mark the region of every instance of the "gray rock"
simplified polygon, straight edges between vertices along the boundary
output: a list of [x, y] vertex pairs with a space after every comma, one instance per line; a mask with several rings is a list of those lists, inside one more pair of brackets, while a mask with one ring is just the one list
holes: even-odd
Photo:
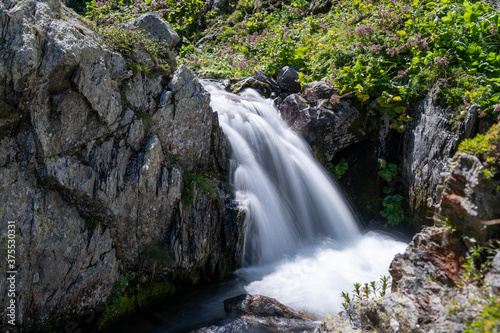
[[435, 190], [440, 181], [440, 175], [447, 161], [456, 151], [460, 141], [473, 135], [476, 122], [477, 107], [473, 106], [467, 110], [461, 120], [457, 121], [455, 128], [450, 125], [454, 114], [434, 103], [435, 91], [428, 94], [425, 99], [418, 103], [411, 112], [414, 119], [408, 126], [405, 133], [403, 149], [404, 157], [404, 177], [407, 184], [410, 209], [419, 223], [424, 223], [427, 217], [429, 209], [437, 203], [436, 192]]
[[[68, 318], [83, 318], [88, 309], [98, 311], [106, 303], [118, 277], [130, 271], [130, 293], [152, 281], [169, 285], [180, 280], [197, 283], [205, 279], [213, 280], [241, 261], [241, 224], [236, 219], [237, 210], [224, 188], [227, 171], [222, 167], [229, 156], [225, 138], [209, 105], [209, 97], [189, 70], [181, 68], [170, 82], [169, 88], [162, 85], [162, 77], [150, 78], [140, 73], [130, 76], [122, 56], [108, 50], [97, 42], [99, 38], [65, 7], [61, 6], [61, 15], [54, 11], [54, 5], [43, 1], [26, 0], [19, 2], [0, 2], [0, 27], [3, 40], [0, 50], [0, 106], [8, 114], [0, 118], [0, 239], [7, 237], [7, 221], [15, 221], [17, 238], [17, 273], [18, 326], [26, 331], [49, 329], [47, 325], [64, 325]], [[186, 199], [183, 177], [187, 168], [193, 172], [203, 171], [211, 175], [212, 192], [191, 183], [190, 196]], [[169, 259], [155, 264], [145, 263], [140, 254], [146, 249], [161, 243]], [[0, 304], [8, 303], [7, 294], [1, 294]], [[0, 288], [6, 290], [6, 279], [1, 279]], [[6, 308], [1, 308], [0, 315], [6, 316]]]
[[259, 295], [253, 295], [243, 294], [224, 301], [224, 310], [233, 316], [239, 317], [251, 323], [259, 325], [263, 325], [274, 330], [285, 332], [301, 332], [308, 331], [312, 332], [319, 325], [318, 318], [315, 316], [301, 313], [295, 310], [291, 309], [280, 303], [275, 299]]
[[488, 178], [484, 175], [482, 163], [477, 157], [463, 153], [457, 153], [443, 172], [441, 181], [437, 189], [437, 193], [439, 201], [437, 207], [437, 213], [441, 216], [446, 217], [465, 233], [469, 234], [477, 240], [481, 242], [485, 242], [490, 238], [500, 235], [500, 224], [486, 225], [484, 222], [500, 218], [500, 197], [497, 193], [497, 189], [500, 184], [498, 180]]
[[266, 83], [269, 85], [271, 89], [276, 95], [280, 93], [280, 88], [278, 84], [271, 76], [267, 75], [261, 70], [255, 70], [252, 75], [252, 77], [259, 81]]
[[500, 294], [500, 252], [499, 252], [495, 255], [490, 272], [489, 271], [485, 277], [485, 282], [489, 284], [490, 290], [490, 296], [499, 296]]
[[168, 88], [172, 90], [175, 107], [169, 104], [165, 105], [157, 111], [154, 117], [162, 124], [159, 129], [160, 139], [165, 147], [174, 155], [179, 155], [180, 160], [185, 164], [188, 169], [198, 169], [203, 170], [212, 167], [212, 131], [219, 128], [217, 118], [213, 116], [213, 111], [210, 106], [210, 97], [201, 84], [195, 78], [192, 72], [187, 68], [182, 66], [176, 70], [172, 79], [168, 84]]
[[[346, 311], [340, 313], [328, 321], [332, 321], [333, 327], [324, 321], [325, 332], [337, 332], [339, 328], [346, 332], [407, 332], [464, 332], [467, 324], [474, 320], [487, 303], [485, 289], [464, 282], [462, 278], [462, 265], [465, 260], [465, 254], [460, 239], [449, 229], [442, 229], [435, 227], [425, 227], [422, 232], [416, 235], [406, 249], [405, 253], [396, 255], [391, 265], [390, 272], [392, 276], [392, 292], [380, 298], [351, 301]], [[461, 283], [461, 287], [457, 287], [457, 283]]]
[[231, 87], [233, 93], [237, 94], [243, 91], [248, 88], [256, 89], [260, 94], [266, 98], [269, 98], [273, 92], [271, 86], [266, 82], [261, 81], [253, 77], [248, 77], [240, 80]]
[[309, 126], [312, 120], [311, 121], [310, 107], [304, 99], [304, 98], [296, 94], [292, 94], [285, 98], [285, 99], [280, 105], [280, 112], [283, 119], [287, 122], [288, 126], [296, 132], [308, 137], [311, 137], [315, 134], [309, 133]]
[[148, 36], [153, 39], [157, 39], [167, 44], [169, 48], [173, 49], [180, 39], [179, 35], [173, 30], [171, 26], [156, 13], [146, 13], [126, 25], [127, 29], [134, 30], [141, 29], [145, 31]]
[[280, 88], [286, 91], [295, 92], [300, 92], [301, 88], [299, 76], [299, 72], [294, 69], [293, 67], [289, 66], [285, 66], [279, 73], [277, 77], [277, 82]]
[[312, 14], [327, 13], [330, 9], [332, 5], [332, 1], [330, 0], [314, 0], [310, 2], [309, 9], [312, 13]]
[[317, 81], [309, 83], [305, 88], [304, 91], [304, 97], [310, 101], [314, 101], [322, 99], [330, 99], [330, 97], [339, 91], [339, 89], [323, 81]]
[[236, 6], [230, 6], [233, 5], [231, 4], [236, 5], [238, 1], [236, 0], [207, 0], [205, 4], [203, 10], [205, 13], [211, 11], [229, 11], [229, 12], [233, 11]]
[[311, 98], [308, 102], [298, 94], [292, 94], [285, 98], [285, 100], [278, 106], [283, 118], [291, 128], [301, 134], [311, 147], [315, 147], [315, 152], [319, 159], [326, 162], [331, 161], [337, 152], [353, 144], [362, 140], [367, 136], [366, 123], [367, 114], [358, 110], [350, 100], [341, 99], [332, 105], [329, 99], [323, 99], [315, 100]]

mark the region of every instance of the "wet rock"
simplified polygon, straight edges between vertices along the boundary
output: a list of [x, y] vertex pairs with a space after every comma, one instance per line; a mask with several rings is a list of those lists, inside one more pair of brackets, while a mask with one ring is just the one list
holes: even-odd
[[271, 85], [266, 82], [261, 81], [253, 77], [248, 77], [250, 78], [245, 78], [241, 80], [234, 84], [231, 88], [232, 92], [237, 94], [243, 91], [248, 88], [256, 89], [263, 97], [269, 98], [273, 92]]
[[224, 300], [224, 310], [235, 317], [241, 317], [245, 320], [256, 325], [268, 327], [278, 331], [295, 332], [312, 331], [318, 326], [319, 322], [314, 322], [319, 319], [315, 316], [304, 314], [289, 308], [280, 303], [275, 299], [259, 295], [253, 295], [243, 294], [236, 297]]
[[301, 88], [299, 76], [299, 72], [294, 69], [293, 67], [289, 66], [285, 66], [278, 74], [277, 78], [277, 82], [280, 88], [286, 91], [295, 92], [300, 92]]
[[[438, 202], [435, 189], [441, 179], [440, 175], [449, 158], [456, 152], [459, 143], [464, 139], [473, 136], [476, 123], [477, 108], [473, 106], [464, 113], [460, 120], [453, 120], [455, 114], [438, 105], [435, 101], [436, 91], [432, 91], [410, 111], [414, 120], [409, 123], [405, 133], [403, 149], [404, 157], [403, 163], [404, 167], [404, 177], [407, 184], [410, 209], [416, 217], [418, 223], [425, 223], [430, 209]], [[454, 121], [456, 125], [451, 125]]]
[[133, 30], [141, 29], [145, 31], [148, 36], [153, 39], [157, 39], [162, 42], [167, 44], [169, 48], [173, 49], [180, 39], [179, 35], [177, 34], [169, 24], [156, 13], [147, 13], [140, 16], [136, 19], [126, 25], [126, 28]]
[[267, 75], [261, 70], [257, 70], [253, 72], [252, 77], [261, 82], [267, 83], [270, 87], [273, 93], [274, 92], [277, 96], [280, 92], [280, 88], [278, 84], [271, 76]]
[[287, 123], [290, 128], [296, 132], [309, 137], [312, 135], [308, 133], [309, 129], [309, 126], [311, 122], [310, 107], [304, 99], [304, 98], [296, 94], [292, 94], [285, 98], [283, 102], [280, 106], [280, 111], [283, 118]]

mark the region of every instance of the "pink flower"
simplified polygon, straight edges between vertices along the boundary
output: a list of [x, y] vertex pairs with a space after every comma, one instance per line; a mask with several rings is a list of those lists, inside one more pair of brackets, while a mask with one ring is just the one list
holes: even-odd
[[355, 33], [359, 35], [360, 36], [365, 36], [373, 33], [374, 32], [372, 27], [370, 26], [359, 26], [355, 28]]
[[397, 77], [398, 79], [402, 79], [407, 76], [408, 72], [408, 69], [404, 70], [404, 71], [402, 70], [398, 71]]
[[442, 57], [436, 57], [434, 58], [434, 62], [439, 66], [444, 67], [448, 65], [449, 65], [449, 61], [446, 55]]

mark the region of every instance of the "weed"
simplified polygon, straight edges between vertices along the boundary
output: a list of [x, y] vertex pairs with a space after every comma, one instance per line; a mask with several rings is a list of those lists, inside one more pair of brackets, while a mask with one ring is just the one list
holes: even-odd
[[372, 299], [380, 298], [385, 296], [390, 289], [389, 286], [390, 276], [381, 276], [379, 281], [370, 281], [372, 282], [362, 284], [357, 282], [352, 285], [354, 286], [353, 293], [354, 297], [352, 300], [349, 294], [345, 292], [341, 292], [341, 296], [344, 301], [342, 305], [346, 311], [351, 301], [358, 302], [365, 300]]

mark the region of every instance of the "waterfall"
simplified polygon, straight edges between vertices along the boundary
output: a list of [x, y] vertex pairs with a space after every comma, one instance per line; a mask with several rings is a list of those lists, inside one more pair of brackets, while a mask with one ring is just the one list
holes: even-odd
[[324, 236], [340, 244], [349, 242], [359, 236], [360, 232], [356, 221], [335, 185], [314, 157], [306, 142], [288, 128], [271, 102], [260, 97], [256, 91], [248, 90], [239, 96], [224, 91], [213, 86], [206, 85], [211, 95], [211, 106], [219, 114], [219, 123], [228, 137], [232, 148], [232, 178], [235, 189], [235, 196], [239, 206], [246, 214], [245, 220], [244, 265], [261, 265], [279, 260], [285, 255], [295, 255], [298, 249], [313, 245]]

